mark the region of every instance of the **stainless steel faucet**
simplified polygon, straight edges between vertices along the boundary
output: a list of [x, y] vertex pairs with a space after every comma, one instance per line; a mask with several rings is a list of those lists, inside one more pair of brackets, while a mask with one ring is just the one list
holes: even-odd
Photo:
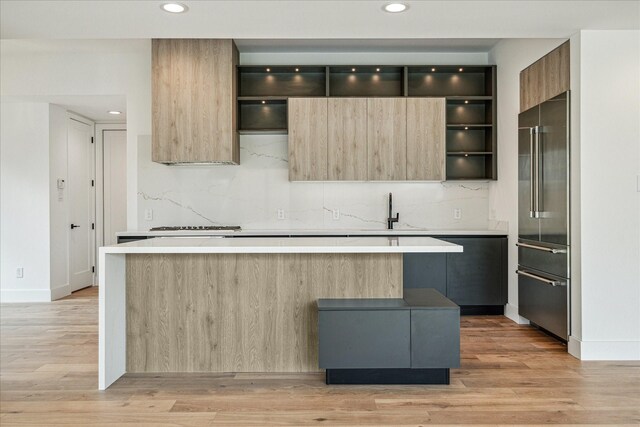
[[387, 227], [388, 231], [393, 229], [393, 224], [397, 222], [399, 222], [399, 214], [398, 212], [394, 218], [392, 213], [393, 209], [392, 193], [389, 193], [388, 203], [389, 205], [388, 215], [387, 222]]

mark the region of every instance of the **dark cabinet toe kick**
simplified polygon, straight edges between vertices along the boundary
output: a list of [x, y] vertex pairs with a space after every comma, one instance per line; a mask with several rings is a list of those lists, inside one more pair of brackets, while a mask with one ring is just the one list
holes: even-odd
[[404, 385], [413, 384], [435, 384], [446, 385], [450, 384], [450, 368], [388, 368], [372, 369], [368, 368], [366, 369], [326, 369], [326, 384], [331, 385], [359, 385], [382, 384]]

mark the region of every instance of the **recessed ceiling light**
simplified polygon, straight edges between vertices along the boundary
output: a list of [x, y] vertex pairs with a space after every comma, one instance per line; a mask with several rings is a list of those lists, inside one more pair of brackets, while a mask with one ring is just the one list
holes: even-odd
[[122, 114], [121, 111], [113, 110], [108, 111], [109, 114], [114, 115], [118, 115]]
[[383, 8], [384, 11], [391, 13], [395, 13], [404, 12], [409, 7], [405, 4], [403, 3], [393, 2], [395, 3], [390, 3], [386, 4]]
[[165, 3], [161, 5], [161, 7], [164, 11], [171, 13], [183, 13], [187, 11], [189, 8], [185, 5], [181, 3]]

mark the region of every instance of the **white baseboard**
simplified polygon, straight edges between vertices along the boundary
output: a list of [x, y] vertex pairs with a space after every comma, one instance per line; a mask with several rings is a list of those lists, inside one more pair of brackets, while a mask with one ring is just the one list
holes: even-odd
[[505, 307], [505, 316], [513, 321], [518, 324], [530, 324], [529, 320], [518, 315], [518, 307], [515, 306], [510, 304], [506, 304]]
[[36, 302], [48, 302], [52, 301], [51, 296], [51, 289], [2, 289], [0, 292], [0, 302], [5, 303], [13, 303]]
[[59, 287], [53, 288], [51, 291], [51, 301], [56, 300], [62, 298], [71, 294], [71, 286], [70, 284], [66, 284]]
[[640, 341], [583, 341], [570, 336], [568, 348], [569, 353], [581, 360], [600, 361], [636, 361], [640, 360]]

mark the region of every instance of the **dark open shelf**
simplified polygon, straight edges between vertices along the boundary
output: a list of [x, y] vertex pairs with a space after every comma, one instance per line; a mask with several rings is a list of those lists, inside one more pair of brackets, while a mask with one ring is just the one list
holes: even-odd
[[277, 100], [261, 101], [251, 100], [249, 101], [240, 101], [238, 110], [239, 118], [239, 133], [287, 133], [287, 104], [286, 100]]
[[326, 67], [304, 67], [280, 66], [276, 67], [264, 66], [238, 66], [239, 78], [239, 86], [238, 93], [239, 97], [252, 96], [326, 96]]
[[455, 154], [450, 156], [448, 153], [446, 162], [447, 180], [480, 180], [493, 179], [494, 174], [493, 155], [470, 155], [468, 156]]
[[447, 147], [446, 180], [497, 180], [496, 121], [496, 66], [438, 65], [415, 66], [379, 65], [326, 66], [238, 66], [238, 132], [244, 134], [261, 134], [287, 133], [287, 99], [293, 97], [446, 97], [446, 141]]
[[447, 125], [483, 125], [492, 124], [493, 118], [492, 100], [447, 100]]
[[448, 128], [446, 133], [447, 147], [448, 152], [493, 152], [493, 127], [471, 128], [465, 130], [463, 126], [459, 128]]
[[329, 90], [329, 95], [339, 97], [354, 97], [358, 96], [367, 97], [398, 97], [404, 95], [403, 75], [404, 67], [390, 66], [383, 67], [379, 66], [340, 66], [338, 67], [330, 67]]
[[493, 81], [494, 67], [488, 66], [418, 66], [408, 67], [408, 96], [493, 96], [494, 92], [493, 87]]

